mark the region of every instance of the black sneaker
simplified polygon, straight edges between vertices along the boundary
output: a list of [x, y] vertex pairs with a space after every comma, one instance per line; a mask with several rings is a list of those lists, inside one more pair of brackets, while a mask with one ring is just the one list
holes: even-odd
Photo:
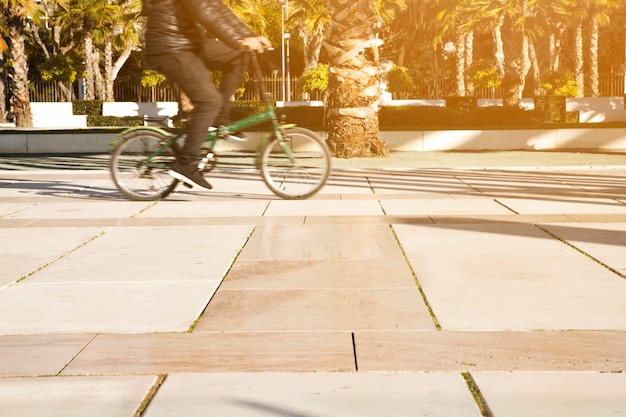
[[201, 187], [207, 189], [212, 189], [212, 187], [206, 180], [203, 176], [201, 172], [197, 168], [197, 163], [191, 163], [183, 165], [178, 163], [179, 162], [174, 162], [170, 167], [168, 174], [174, 178], [183, 182], [188, 185]]

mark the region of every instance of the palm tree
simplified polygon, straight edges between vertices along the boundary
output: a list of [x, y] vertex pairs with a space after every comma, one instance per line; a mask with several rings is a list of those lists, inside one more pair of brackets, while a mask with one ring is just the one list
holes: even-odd
[[35, 11], [37, 6], [34, 0], [1, 0], [0, 4], [3, 10], [3, 16], [2, 25], [8, 34], [9, 53], [12, 64], [11, 102], [15, 118], [16, 127], [32, 127], [32, 115], [30, 107], [30, 96], [28, 88], [28, 69], [27, 56], [25, 46], [25, 36], [27, 24], [27, 18], [31, 16]]
[[5, 57], [6, 52], [8, 52], [8, 46], [2, 37], [0, 37], [0, 122], [3, 122], [7, 120], [6, 95], [5, 96], [6, 87], [5, 80], [9, 79], [8, 78], [7, 67]]
[[82, 53], [86, 68], [86, 100], [92, 100], [96, 98], [105, 99], [104, 79], [100, 68], [100, 45], [107, 52], [106, 42], [111, 40], [112, 28], [115, 24], [116, 6], [107, 0], [70, 0], [69, 8], [60, 10], [59, 19], [65, 30], [82, 40]]
[[599, 30], [601, 26], [606, 26], [609, 22], [609, 18], [607, 12], [611, 9], [619, 6], [622, 2], [615, 0], [591, 0], [589, 7], [589, 40], [588, 45], [589, 67], [589, 80], [590, 94], [593, 98], [599, 96], [599, 81], [598, 62], [599, 40]]
[[466, 93], [471, 94], [471, 88], [468, 84], [466, 88], [465, 75], [466, 70], [471, 65], [472, 59], [473, 41], [472, 8], [468, 6], [467, 2], [463, 0], [437, 0], [441, 11], [437, 14], [437, 22], [440, 26], [438, 33], [435, 40], [439, 44], [444, 37], [450, 36], [454, 45], [455, 69], [455, 95], [465, 97]]
[[380, 17], [374, 13], [372, 0], [362, 0], [347, 2], [340, 0], [328, 0], [328, 7], [332, 17], [326, 35], [325, 47], [328, 54], [330, 66], [327, 106], [328, 143], [334, 156], [347, 158], [354, 157], [387, 155], [387, 143], [381, 139], [379, 131], [377, 103], [380, 97], [378, 47], [383, 43], [377, 37], [375, 32], [382, 23]]
[[509, 107], [519, 107], [522, 92], [526, 73], [529, 67], [527, 54], [528, 44], [525, 29], [527, 17], [535, 4], [538, 0], [478, 0], [471, 3], [477, 20], [483, 20], [494, 27], [494, 33], [499, 37], [496, 41], [496, 59], [501, 60], [503, 105]]
[[304, 47], [304, 71], [315, 68], [319, 62], [319, 57], [322, 47], [324, 36], [324, 32], [330, 20], [330, 14], [325, 0], [292, 0], [289, 7], [292, 11], [289, 16], [290, 21], [296, 22], [300, 35], [303, 39]]
[[[114, 81], [125, 62], [127, 61], [133, 51], [138, 49], [141, 43], [140, 29], [138, 25], [138, 18], [142, 3], [138, 0], [126, 1], [128, 0], [115, 0], [111, 5], [111, 10], [110, 21], [106, 22], [108, 26], [108, 30], [102, 32], [102, 38], [105, 45], [104, 68], [104, 97], [106, 101], [114, 101]], [[114, 57], [114, 52], [117, 52], [117, 58]]]

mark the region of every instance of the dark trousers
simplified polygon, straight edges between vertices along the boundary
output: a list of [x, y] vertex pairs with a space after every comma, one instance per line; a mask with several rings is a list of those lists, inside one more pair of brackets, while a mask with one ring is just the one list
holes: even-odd
[[[209, 127], [216, 126], [230, 122], [231, 98], [241, 84], [244, 72], [247, 67], [247, 55], [242, 51], [233, 50], [224, 44], [215, 40], [207, 40], [199, 51], [188, 51], [158, 55], [152, 55], [146, 58], [148, 65], [165, 75], [171, 83], [176, 84], [190, 99], [193, 109], [187, 131], [187, 138], [183, 146], [180, 162], [184, 164], [195, 161], [200, 153], [202, 145]], [[210, 71], [222, 71], [219, 89], [215, 86]]]

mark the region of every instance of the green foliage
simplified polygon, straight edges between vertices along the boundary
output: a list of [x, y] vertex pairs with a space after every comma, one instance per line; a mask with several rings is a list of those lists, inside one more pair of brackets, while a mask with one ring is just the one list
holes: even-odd
[[408, 68], [394, 64], [390, 70], [387, 74], [387, 90], [392, 93], [412, 93], [416, 91], [416, 86], [414, 81], [409, 72]]
[[[384, 106], [379, 113], [379, 122], [382, 129], [391, 130], [431, 129], [448, 128], [476, 128], [489, 129], [519, 127], [539, 127], [555, 121], [546, 119], [547, 116], [545, 112], [498, 106], [488, 107], [478, 107], [463, 110], [444, 107], [417, 106], [413, 107], [404, 106], [400, 107], [390, 107]], [[568, 113], [560, 123], [577, 123], [578, 119], [575, 113]]]
[[541, 87], [545, 90], [547, 94], [554, 95], [560, 95], [568, 97], [577, 97], [577, 84], [575, 80], [575, 75], [569, 72], [558, 72], [542, 76], [542, 80]]
[[287, 107], [277, 108], [276, 111], [279, 118], [284, 115], [286, 123], [294, 123], [300, 126], [315, 130], [319, 129], [323, 129], [325, 111], [324, 107], [301, 106], [299, 107]]
[[469, 81], [473, 82], [474, 86], [478, 88], [484, 87], [493, 88], [498, 88], [501, 84], [501, 79], [496, 68], [493, 64], [493, 60], [481, 59], [471, 65], [469, 69], [466, 72], [466, 76]]
[[153, 87], [166, 86], [168, 85], [166, 77], [162, 74], [153, 70], [147, 69], [142, 72], [141, 79], [141, 85], [144, 87]]
[[90, 116], [93, 115], [97, 116], [102, 114], [102, 106], [103, 100], [94, 100], [90, 101], [86, 100], [77, 100], [72, 102], [73, 110], [73, 115], [86, 115]]
[[91, 127], [119, 127], [142, 126], [144, 122], [143, 117], [139, 116], [121, 117], [113, 116], [87, 115], [87, 125]]
[[42, 80], [47, 81], [54, 80], [64, 82], [74, 82], [77, 78], [84, 77], [85, 72], [85, 68], [81, 61], [82, 60], [73, 53], [69, 53], [64, 55], [53, 55], [44, 62], [38, 65]]
[[[245, 90], [245, 85], [250, 78], [249, 72], [245, 72], [243, 76], [242, 82], [235, 92], [233, 96], [237, 99], [243, 97]], [[215, 85], [219, 88], [223, 77], [223, 72], [219, 71], [210, 71]]]
[[328, 87], [329, 69], [329, 65], [320, 63], [316, 67], [305, 71], [299, 80], [299, 87], [302, 93], [313, 93], [317, 91], [321, 92], [325, 91]]
[[231, 116], [233, 120], [237, 120], [246, 117], [259, 113], [265, 110], [265, 104], [261, 101], [251, 101], [237, 100], [232, 102], [232, 109]]

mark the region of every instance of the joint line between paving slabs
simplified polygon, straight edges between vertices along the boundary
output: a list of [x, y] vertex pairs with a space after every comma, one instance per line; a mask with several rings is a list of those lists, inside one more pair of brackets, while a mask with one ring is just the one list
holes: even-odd
[[215, 296], [219, 290], [224, 280], [234, 265], [236, 261], [242, 252], [252, 236], [256, 229], [256, 226], [254, 226], [251, 231], [246, 238], [243, 244], [236, 254], [233, 258], [231, 262], [226, 271], [222, 277], [217, 287], [198, 316], [190, 326], [186, 333], [192, 333], [202, 317], [209, 305], [211, 301]]
[[392, 233], [396, 241], [407, 266], [409, 270], [413, 277], [415, 283], [422, 298], [423, 302], [424, 302], [437, 331], [441, 331], [442, 329], [440, 324], [430, 304], [418, 278], [416, 273], [412, 266], [404, 249], [393, 227], [393, 225], [389, 225]]
[[80, 348], [76, 354], [72, 356], [68, 362], [58, 371], [56, 375], [59, 376], [76, 358], [93, 342], [98, 335], [94, 334], [95, 335], [91, 338], [89, 340], [82, 348]]
[[98, 234], [92, 237], [73, 248], [51, 260], [45, 263], [36, 269], [21, 277], [15, 281], [6, 285], [6, 286], [0, 288], [2, 290], [20, 282], [32, 276], [38, 272], [46, 268], [56, 262], [62, 259], [81, 248], [98, 238], [104, 235], [109, 230], [103, 230]]
[[157, 375], [157, 379], [150, 389], [132, 417], [141, 417], [150, 404], [157, 393], [159, 389], [165, 380], [168, 375], [162, 374]]
[[480, 412], [482, 417], [494, 417], [486, 402], [484, 397], [481, 392], [478, 386], [470, 372], [461, 372], [462, 376], [469, 390], [473, 397]]
[[353, 351], [354, 363], [355, 367], [355, 371], [359, 372], [358, 371], [358, 362], [356, 349], [355, 336], [354, 332], [351, 332], [352, 345]]

